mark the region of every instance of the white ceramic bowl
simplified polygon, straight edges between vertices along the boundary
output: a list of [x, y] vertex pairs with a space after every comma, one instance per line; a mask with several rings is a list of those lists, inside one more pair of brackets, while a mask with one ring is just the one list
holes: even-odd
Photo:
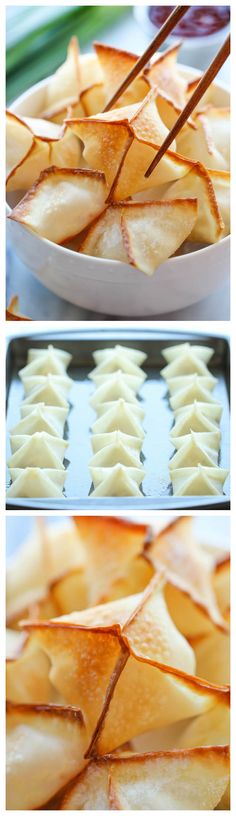
[[[8, 220], [8, 232], [15, 252], [23, 262], [46, 287], [57, 295], [76, 305], [95, 311], [129, 318], [155, 316], [183, 308], [203, 299], [220, 286], [229, 274], [229, 236], [218, 243], [188, 254], [172, 258], [161, 265], [154, 275], [150, 278], [140, 271], [120, 262], [100, 259], [79, 254], [71, 250], [57, 245], [31, 232], [19, 223]], [[38, 116], [44, 105], [45, 90], [48, 80], [44, 80], [33, 87], [17, 99], [11, 107], [16, 114], [28, 116]], [[220, 106], [229, 106], [229, 91], [219, 83], [214, 88], [214, 103]], [[197, 76], [196, 70], [180, 66], [182, 72], [190, 78]], [[9, 214], [10, 208], [8, 203], [7, 208]]]

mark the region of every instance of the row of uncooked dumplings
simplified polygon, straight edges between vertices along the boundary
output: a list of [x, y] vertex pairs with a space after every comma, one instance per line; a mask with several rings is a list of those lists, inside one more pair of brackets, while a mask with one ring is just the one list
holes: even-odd
[[96, 366], [89, 376], [96, 386], [96, 390], [90, 399], [90, 403], [97, 414], [97, 420], [93, 423], [91, 440], [93, 455], [89, 463], [89, 468], [94, 488], [91, 497], [114, 496], [142, 496], [140, 486], [145, 474], [140, 458], [141, 450], [145, 434], [141, 424], [145, 413], [136, 395], [147, 376], [140, 367], [145, 360], [147, 356], [144, 352], [123, 346], [116, 345], [115, 347], [102, 349], [94, 352], [93, 356]]
[[8, 462], [12, 483], [7, 493], [8, 497], [49, 497], [62, 498], [66, 474], [66, 470], [63, 462], [68, 443], [63, 437], [65, 424], [69, 411], [68, 394], [74, 381], [67, 375], [66, 371], [72, 358], [68, 352], [49, 345], [47, 349], [29, 349], [26, 366], [19, 371], [19, 375], [23, 384], [25, 396], [20, 407], [21, 419], [11, 430], [10, 435], [11, 450], [12, 454]]
[[215, 400], [211, 393], [218, 380], [209, 372], [207, 365], [214, 352], [210, 347], [183, 343], [164, 349], [162, 353], [167, 363], [160, 373], [167, 383], [170, 396], [170, 405], [174, 413], [175, 420], [174, 425], [170, 433], [170, 439], [176, 451], [169, 464], [169, 470], [175, 496], [192, 495], [218, 495], [223, 493], [223, 486], [229, 472], [218, 466], [218, 459], [221, 440], [221, 433], [219, 426], [222, 414], [222, 405]]

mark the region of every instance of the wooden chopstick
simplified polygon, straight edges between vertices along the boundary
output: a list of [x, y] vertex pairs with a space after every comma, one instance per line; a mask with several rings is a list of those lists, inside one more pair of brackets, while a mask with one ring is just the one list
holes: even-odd
[[122, 83], [117, 89], [105, 107], [103, 112], [106, 112], [110, 110], [131, 83], [137, 76], [148, 62], [153, 54], [155, 53], [175, 27], [179, 21], [186, 13], [190, 6], [177, 6], [169, 16], [145, 51], [137, 61]]
[[168, 134], [146, 172], [144, 177], [149, 177], [185, 123], [191, 114], [209, 86], [230, 54], [230, 35], [229, 35], [200, 80], [195, 90], [188, 101], [171, 130]]

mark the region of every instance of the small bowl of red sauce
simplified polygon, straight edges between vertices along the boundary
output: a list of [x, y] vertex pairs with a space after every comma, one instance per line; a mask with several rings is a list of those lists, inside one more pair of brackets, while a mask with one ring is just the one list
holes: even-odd
[[[184, 16], [176, 26], [173, 35], [169, 36], [163, 47], [167, 47], [177, 41], [182, 40], [181, 57], [181, 62], [194, 67], [204, 69], [209, 63], [228, 34], [230, 26], [230, 6], [222, 5], [201, 6], [193, 5], [188, 10]], [[154, 5], [150, 6], [135, 6], [135, 19], [144, 26], [147, 32], [153, 37], [161, 27], [175, 7], [173, 6]]]

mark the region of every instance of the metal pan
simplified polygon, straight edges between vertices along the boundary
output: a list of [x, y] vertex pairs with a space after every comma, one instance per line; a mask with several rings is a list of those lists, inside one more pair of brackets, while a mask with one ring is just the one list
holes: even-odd
[[[219, 379], [214, 391], [214, 396], [223, 406], [223, 414], [221, 423], [222, 439], [219, 464], [225, 468], [229, 468], [230, 439], [229, 434], [229, 386], [230, 352], [228, 338], [187, 332], [166, 331], [149, 329], [117, 329], [112, 330], [102, 329], [46, 333], [15, 337], [9, 341], [7, 352], [7, 460], [10, 456], [9, 431], [20, 419], [19, 407], [23, 397], [23, 387], [17, 373], [25, 364], [29, 347], [44, 348], [50, 343], [71, 353], [73, 360], [68, 372], [74, 381], [70, 395], [71, 405], [65, 434], [69, 442], [67, 453], [67, 475], [64, 499], [9, 499], [6, 509], [35, 509], [113, 511], [163, 509], [167, 510], [198, 509], [230, 509], [229, 477], [226, 482], [223, 497], [173, 497], [169, 477], [168, 464], [173, 451], [169, 438], [169, 432], [173, 423], [173, 414], [169, 406], [166, 386], [159, 373], [165, 362], [160, 352], [164, 347], [183, 341], [188, 341], [211, 346], [215, 352], [209, 369]], [[87, 377], [93, 366], [92, 351], [117, 343], [127, 345], [145, 351], [148, 356], [143, 367], [148, 376], [140, 391], [140, 398], [145, 411], [143, 426], [146, 434], [143, 446], [144, 462], [146, 473], [142, 487], [144, 496], [140, 497], [92, 498], [88, 462], [92, 455], [90, 426], [95, 420], [95, 414], [88, 402], [95, 386]], [[7, 487], [10, 482], [7, 474]]]

